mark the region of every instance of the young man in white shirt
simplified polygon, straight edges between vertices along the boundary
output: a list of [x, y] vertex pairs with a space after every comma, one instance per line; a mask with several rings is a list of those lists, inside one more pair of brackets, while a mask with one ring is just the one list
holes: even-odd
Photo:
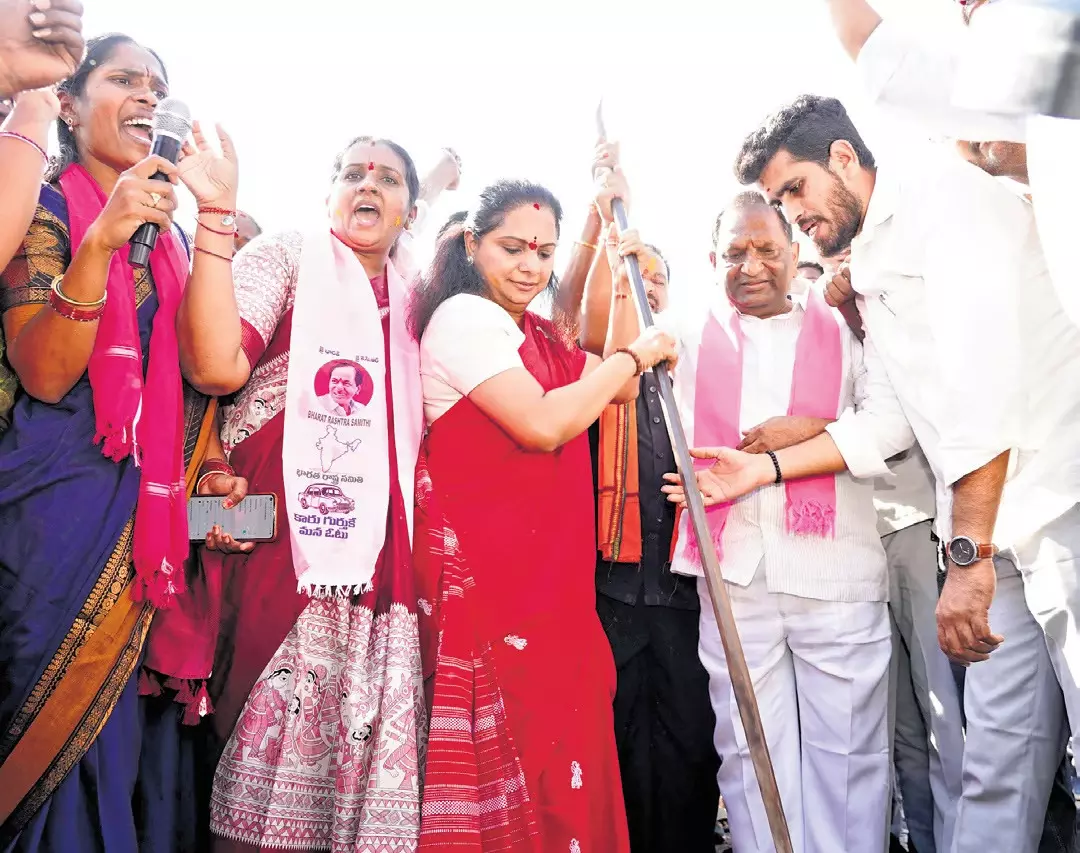
[[[877, 534], [872, 485], [845, 473], [817, 480], [810, 490], [771, 484], [729, 506], [711, 511], [709, 519], [753, 681], [785, 812], [796, 850], [812, 853], [881, 850], [886, 840], [890, 790], [888, 683], [892, 644], [887, 606], [888, 584], [884, 552]], [[719, 286], [704, 317], [660, 316], [657, 321], [679, 339], [679, 364], [674, 381], [680, 416], [690, 441], [700, 443], [724, 432], [728, 446], [754, 445], [763, 425], [778, 417], [821, 422], [831, 443], [860, 477], [887, 475], [885, 459], [910, 446], [914, 438], [880, 364], [815, 290], [789, 296], [797, 258], [789, 224], [757, 193], [742, 193], [722, 216], [715, 262]], [[704, 578], [697, 584], [702, 601], [699, 652], [710, 677], [710, 694], [717, 719], [715, 743], [722, 760], [718, 780], [730, 822], [734, 849], [746, 853], [773, 849]], [[684, 516], [672, 568], [675, 573], [702, 576], [700, 557]]]
[[[833, 255], [850, 245], [852, 280], [867, 338], [877, 349], [937, 481], [938, 527], [946, 546], [950, 571], [938, 605], [938, 641], [953, 660], [978, 664], [967, 671], [964, 791], [957, 813], [953, 851], [1035, 850], [1060, 754], [1064, 692], [1075, 734], [1080, 723], [1080, 598], [1076, 558], [1080, 540], [1080, 331], [1068, 321], [1053, 289], [1028, 205], [992, 178], [954, 158], [928, 159], [907, 174], [878, 166], [838, 100], [805, 95], [770, 118], [746, 140], [735, 167], [741, 181], [755, 184], [814, 240], [823, 255]], [[782, 452], [781, 466], [787, 478], [834, 469], [841, 464], [832, 448], [816, 439]], [[724, 453], [720, 461], [726, 488], [743, 488], [766, 474], [762, 461]]]

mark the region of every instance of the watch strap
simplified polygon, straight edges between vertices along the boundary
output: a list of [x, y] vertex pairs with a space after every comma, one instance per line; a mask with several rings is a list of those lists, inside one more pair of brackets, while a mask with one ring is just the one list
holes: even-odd
[[996, 554], [998, 549], [992, 544], [982, 544], [976, 543], [976, 561], [986, 560], [991, 558]]

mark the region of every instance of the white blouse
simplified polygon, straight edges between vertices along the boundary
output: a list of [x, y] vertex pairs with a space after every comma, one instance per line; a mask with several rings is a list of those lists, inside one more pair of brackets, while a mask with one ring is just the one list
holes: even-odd
[[459, 400], [487, 380], [507, 370], [524, 367], [519, 350], [525, 339], [525, 335], [506, 311], [493, 302], [479, 295], [459, 294], [447, 300], [437, 308], [424, 332], [420, 345], [421, 373], [426, 424], [430, 425], [449, 410]]

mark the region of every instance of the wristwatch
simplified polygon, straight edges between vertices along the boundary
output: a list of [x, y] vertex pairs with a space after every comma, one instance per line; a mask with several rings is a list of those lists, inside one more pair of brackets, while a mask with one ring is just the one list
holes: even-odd
[[946, 553], [950, 562], [959, 567], [969, 566], [979, 561], [993, 557], [997, 550], [993, 544], [979, 544], [969, 537], [965, 536], [957, 536], [950, 540], [946, 547]]

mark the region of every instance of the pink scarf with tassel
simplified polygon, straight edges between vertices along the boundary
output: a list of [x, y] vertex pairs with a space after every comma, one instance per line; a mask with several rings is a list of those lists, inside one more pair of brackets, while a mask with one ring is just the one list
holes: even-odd
[[[188, 274], [188, 259], [173, 233], [161, 233], [149, 261], [159, 305], [153, 321], [145, 382], [137, 313], [134, 272], [128, 262], [128, 246], [113, 254], [108, 271], [106, 308], [99, 325], [88, 369], [96, 420], [95, 443], [102, 444], [102, 453], [116, 463], [130, 456], [142, 472], [134, 526], [133, 559], [136, 575], [131, 594], [136, 601], [147, 599], [157, 608], [167, 608], [175, 595], [184, 591], [183, 564], [189, 550], [184, 483], [183, 444], [183, 397], [175, 319]], [[71, 249], [73, 258], [87, 232], [108, 202], [104, 191], [83, 167], [72, 164], [58, 179], [67, 203]]]
[[[737, 447], [741, 440], [740, 426], [744, 343], [737, 312], [732, 311], [728, 328], [711, 312], [703, 331], [695, 382], [694, 427], [693, 445], [699, 447]], [[811, 290], [797, 343], [788, 415], [836, 419], [843, 375], [842, 339], [838, 324], [821, 297]], [[791, 534], [831, 537], [834, 532], [836, 505], [835, 475], [824, 475], [786, 482], [786, 529]], [[718, 557], [722, 558], [722, 534], [731, 506], [730, 501], [707, 509], [707, 519]], [[701, 568], [701, 559], [697, 540], [691, 532], [687, 540], [686, 556], [692, 565]], [[709, 460], [697, 460], [695, 467], [708, 467]]]

